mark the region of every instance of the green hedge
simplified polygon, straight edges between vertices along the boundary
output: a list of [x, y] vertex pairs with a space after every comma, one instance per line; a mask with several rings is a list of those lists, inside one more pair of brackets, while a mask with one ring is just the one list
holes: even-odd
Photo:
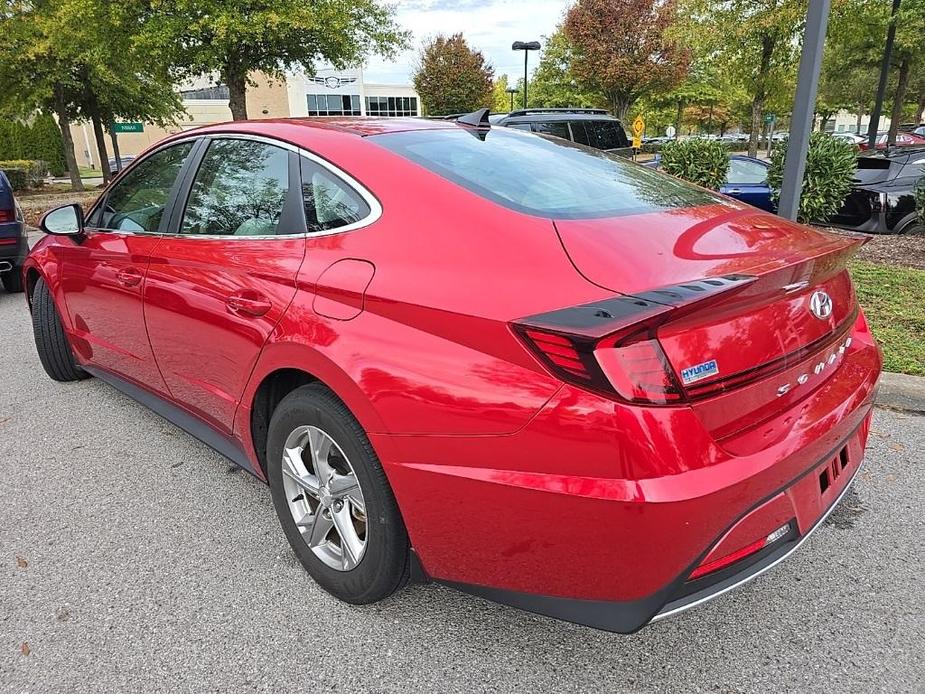
[[6, 175], [14, 191], [19, 191], [40, 186], [48, 172], [48, 167], [45, 161], [31, 160], [12, 160], [10, 161], [0, 161], [0, 168]]
[[66, 169], [63, 144], [59, 128], [51, 115], [41, 114], [28, 123], [5, 119], [0, 120], [0, 160], [33, 160], [46, 162], [48, 170], [55, 176], [64, 176]]
[[666, 143], [662, 150], [660, 167], [663, 171], [706, 188], [717, 189], [726, 181], [729, 165], [728, 149], [720, 141], [700, 139], [686, 139]]
[[[839, 210], [851, 188], [857, 164], [858, 147], [846, 140], [822, 132], [813, 132], [810, 136], [798, 216], [801, 222], [824, 222]], [[788, 144], [786, 137], [772, 146], [768, 183], [775, 201], [779, 198]]]
[[[736, 152], [747, 151], [748, 147], [748, 141], [740, 142], [732, 142], [726, 141], [714, 140], [711, 142], [716, 142], [720, 144], [729, 152]], [[661, 153], [664, 147], [673, 143], [673, 141], [662, 143], [647, 143], [642, 145], [640, 151], [644, 153], [653, 153], [651, 154]], [[687, 138], [685, 141], [689, 139], [700, 139], [698, 138]]]

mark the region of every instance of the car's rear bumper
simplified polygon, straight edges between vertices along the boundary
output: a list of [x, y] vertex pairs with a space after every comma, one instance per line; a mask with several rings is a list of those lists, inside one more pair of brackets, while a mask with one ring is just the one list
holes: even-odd
[[17, 268], [21, 266], [29, 250], [22, 222], [14, 222], [0, 223], [0, 261], [5, 261]]
[[[692, 581], [687, 578], [697, 562], [670, 584], [650, 595], [635, 600], [621, 601], [591, 600], [525, 593], [450, 581], [439, 581], [453, 588], [503, 604], [582, 625], [619, 633], [631, 633], [650, 623], [674, 616], [707, 602], [756, 578], [787, 558], [800, 547], [831, 513], [847, 493], [863, 462], [862, 458], [852, 462], [837, 486], [830, 488], [831, 498], [822, 513], [801, 533], [796, 517], [788, 520], [788, 533], [777, 542], [711, 575]], [[828, 465], [835, 452], [779, 493], [787, 494], [800, 485], [815, 485], [818, 471]], [[850, 447], [863, 453], [863, 447], [851, 444], [866, 437], [869, 416], [839, 449]], [[724, 533], [715, 544], [719, 544], [728, 533]], [[736, 524], [749, 516], [750, 512], [743, 515]]]

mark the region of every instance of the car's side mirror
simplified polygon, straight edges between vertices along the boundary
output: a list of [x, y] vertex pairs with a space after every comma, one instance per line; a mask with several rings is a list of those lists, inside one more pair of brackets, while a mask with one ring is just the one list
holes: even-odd
[[84, 216], [82, 208], [78, 203], [72, 203], [55, 208], [45, 213], [39, 223], [39, 228], [46, 234], [76, 236], [84, 233]]

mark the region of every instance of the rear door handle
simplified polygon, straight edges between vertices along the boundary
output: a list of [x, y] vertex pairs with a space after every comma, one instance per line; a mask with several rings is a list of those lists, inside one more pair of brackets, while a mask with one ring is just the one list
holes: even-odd
[[129, 267], [118, 271], [116, 274], [117, 281], [124, 286], [129, 287], [137, 286], [142, 280], [143, 276], [141, 272], [133, 267]]
[[240, 292], [237, 292], [226, 299], [226, 306], [229, 312], [241, 315], [258, 317], [267, 313], [273, 305], [266, 296], [259, 292], [251, 290], [245, 290]]
[[727, 189], [726, 194], [732, 195], [739, 194], [741, 193], [741, 189], [737, 188], [731, 188]]

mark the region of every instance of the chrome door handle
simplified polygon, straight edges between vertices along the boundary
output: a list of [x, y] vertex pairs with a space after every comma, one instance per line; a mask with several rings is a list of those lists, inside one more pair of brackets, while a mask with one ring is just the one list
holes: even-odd
[[137, 286], [142, 280], [143, 276], [141, 272], [134, 268], [126, 268], [118, 271], [116, 274], [117, 281], [124, 286], [129, 287]]
[[741, 193], [741, 189], [737, 188], [732, 188], [727, 190], [727, 194], [732, 195]]
[[252, 291], [242, 291], [229, 296], [226, 300], [226, 306], [229, 312], [241, 315], [258, 317], [267, 313], [273, 305], [265, 295], [258, 292]]

